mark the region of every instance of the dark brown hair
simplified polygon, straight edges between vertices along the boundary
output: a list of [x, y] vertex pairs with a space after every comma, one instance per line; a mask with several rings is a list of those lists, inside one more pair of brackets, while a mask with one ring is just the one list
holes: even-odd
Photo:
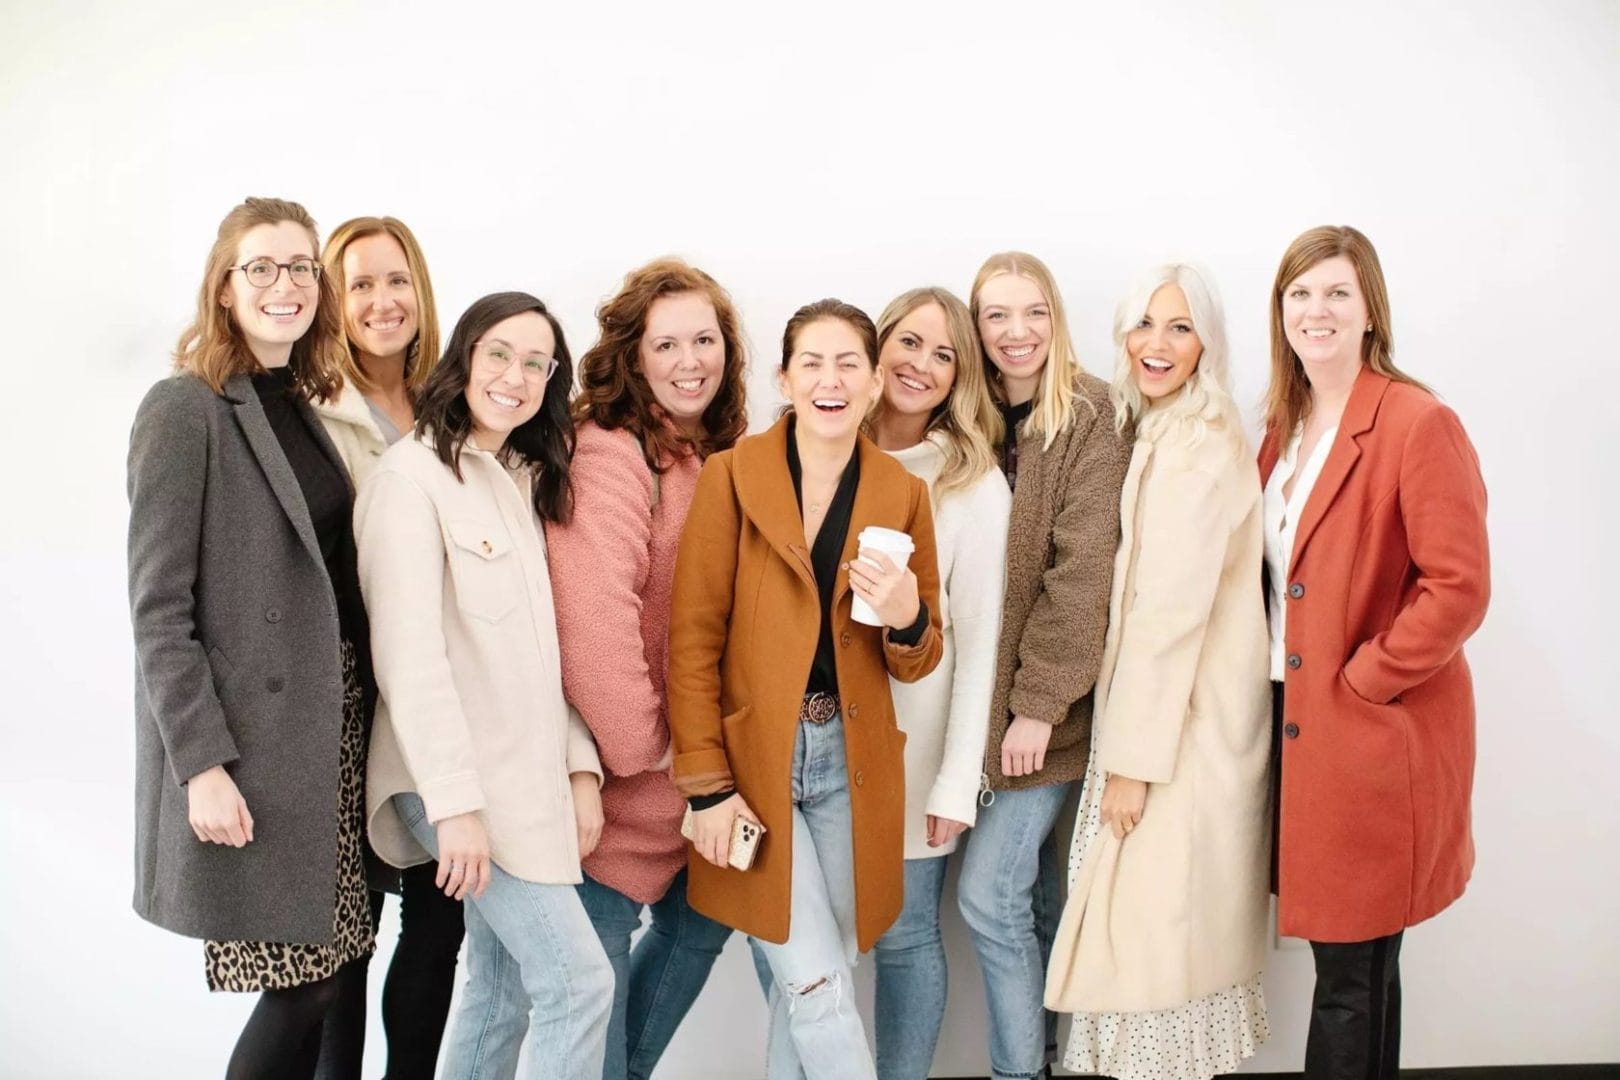
[[[729, 294], [708, 275], [678, 259], [665, 257], [630, 272], [618, 292], [598, 307], [599, 339], [579, 361], [580, 390], [571, 410], [576, 424], [590, 421], [607, 430], [624, 429], [636, 436], [651, 470], [662, 473], [661, 458], [679, 456], [689, 446], [701, 459], [713, 452], [730, 448], [747, 430], [746, 393], [746, 351], [738, 316]], [[686, 293], [700, 293], [714, 308], [726, 354], [720, 388], [701, 417], [703, 433], [694, 438], [668, 424], [666, 411], [657, 403], [642, 367], [639, 351], [650, 308], [659, 299]]]
[[[174, 354], [175, 368], [194, 374], [217, 393], [223, 393], [224, 384], [237, 374], [257, 374], [264, 370], [247, 345], [232, 310], [221, 304], [221, 295], [243, 236], [257, 226], [291, 222], [307, 230], [310, 240], [310, 257], [318, 262], [320, 247], [313, 218], [300, 204], [282, 199], [251, 197], [232, 209], [221, 222], [207, 259], [194, 320], [181, 335]], [[325, 401], [341, 387], [341, 371], [345, 350], [341, 306], [331, 280], [323, 273], [318, 275], [316, 312], [310, 327], [292, 346], [289, 365], [298, 394], [306, 398]]]
[[499, 455], [504, 463], [536, 466], [533, 504], [544, 522], [566, 523], [572, 515], [572, 495], [569, 472], [575, 439], [566, 404], [574, 370], [561, 325], [541, 300], [521, 291], [487, 295], [472, 304], [457, 322], [443, 355], [423, 386], [417, 402], [417, 437], [431, 437], [437, 454], [460, 481], [459, 457], [464, 444], [471, 435], [472, 421], [465, 394], [470, 377], [472, 347], [489, 329], [508, 318], [530, 311], [546, 318], [555, 336], [557, 367], [548, 380], [538, 413], [510, 432]]
[[1303, 365], [1287, 340], [1282, 311], [1283, 295], [1288, 286], [1312, 267], [1328, 259], [1343, 256], [1353, 264], [1368, 310], [1371, 331], [1363, 335], [1362, 360], [1375, 372], [1428, 391], [1425, 385], [1398, 369], [1392, 360], [1393, 340], [1388, 293], [1376, 250], [1364, 234], [1350, 226], [1320, 226], [1304, 232], [1290, 244], [1278, 267], [1271, 298], [1270, 336], [1271, 376], [1265, 404], [1265, 430], [1285, 442], [1310, 413], [1310, 387]]
[[870, 317], [858, 307], [834, 298], [826, 298], [804, 306], [797, 310], [787, 323], [783, 334], [781, 370], [787, 370], [795, 349], [797, 335], [808, 325], [823, 320], [835, 320], [844, 322], [856, 331], [867, 354], [870, 365], [875, 368], [878, 362], [878, 350], [877, 331]]

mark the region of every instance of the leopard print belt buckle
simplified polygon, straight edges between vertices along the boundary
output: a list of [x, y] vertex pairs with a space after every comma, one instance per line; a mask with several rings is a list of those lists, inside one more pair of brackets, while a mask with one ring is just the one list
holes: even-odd
[[799, 717], [800, 721], [819, 725], [827, 723], [839, 712], [839, 698], [834, 694], [818, 691], [805, 695], [802, 700]]

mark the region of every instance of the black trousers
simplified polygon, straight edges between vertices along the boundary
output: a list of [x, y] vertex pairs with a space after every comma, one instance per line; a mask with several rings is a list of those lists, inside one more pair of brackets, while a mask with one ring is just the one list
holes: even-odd
[[1357, 943], [1311, 942], [1316, 968], [1316, 980], [1307, 1043], [1304, 1075], [1307, 1080], [1398, 1080], [1401, 1000], [1398, 961], [1403, 932], [1391, 935]]

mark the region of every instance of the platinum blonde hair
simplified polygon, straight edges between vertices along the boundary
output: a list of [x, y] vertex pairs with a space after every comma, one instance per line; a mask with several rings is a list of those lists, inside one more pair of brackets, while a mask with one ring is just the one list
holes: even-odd
[[[1241, 437], [1241, 417], [1232, 396], [1223, 309], [1219, 295], [1208, 273], [1193, 263], [1178, 262], [1161, 265], [1140, 277], [1117, 307], [1114, 326], [1115, 370], [1110, 392], [1115, 408], [1115, 424], [1121, 432], [1134, 422], [1138, 439], [1156, 441], [1169, 433], [1198, 444], [1213, 427]], [[1202, 347], [1197, 367], [1173, 400], [1153, 410], [1140, 390], [1136, 372], [1127, 348], [1128, 334], [1140, 324], [1156, 291], [1171, 284], [1181, 289]]]

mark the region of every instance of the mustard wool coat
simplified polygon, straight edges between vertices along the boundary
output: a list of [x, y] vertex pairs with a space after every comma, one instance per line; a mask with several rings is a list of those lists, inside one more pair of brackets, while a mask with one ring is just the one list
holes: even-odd
[[1246, 982], [1262, 971], [1269, 907], [1271, 718], [1267, 621], [1258, 579], [1263, 549], [1261, 488], [1235, 410], [1210, 420], [1202, 440], [1194, 444], [1172, 428], [1154, 440], [1138, 438], [1121, 496], [1121, 540], [1114, 569], [1109, 625], [1096, 694], [1093, 750], [1098, 771], [1149, 782], [1142, 820], [1122, 842], [1105, 826], [1087, 845], [1084, 824], [1075, 833], [1076, 854], [1083, 854], [1054, 944], [1047, 981], [1047, 1004], [1060, 1011], [1111, 1012], [1167, 1009]]
[[[690, 850], [689, 901], [701, 913], [764, 940], [781, 944], [788, 939], [792, 859], [791, 772], [800, 706], [819, 638], [820, 603], [787, 459], [790, 418], [709, 458], [701, 472], [677, 559], [671, 624], [668, 688], [675, 780], [684, 796], [736, 788], [768, 830], [752, 869], [717, 868]], [[933, 524], [926, 485], [862, 435], [858, 443], [860, 477], [841, 563], [856, 558], [858, 533], [869, 524], [905, 531], [916, 544], [910, 562], [931, 623], [915, 647], [893, 644], [883, 629], [853, 622], [847, 571], [839, 569], [833, 593], [832, 626], [843, 715], [852, 821], [858, 947], [865, 952], [898, 915], [903, 901], [904, 736], [896, 723], [887, 680], [916, 681], [935, 669], [942, 651]]]

